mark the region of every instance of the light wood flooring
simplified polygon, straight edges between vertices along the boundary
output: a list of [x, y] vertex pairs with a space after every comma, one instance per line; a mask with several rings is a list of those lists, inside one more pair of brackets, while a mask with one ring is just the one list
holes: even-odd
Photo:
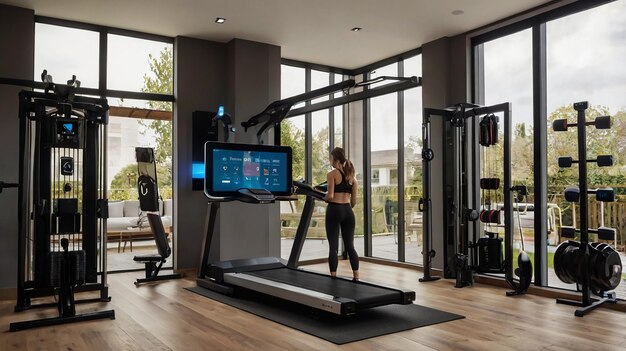
[[[374, 338], [339, 346], [182, 289], [196, 284], [192, 279], [175, 280], [135, 287], [132, 280], [143, 272], [109, 275], [110, 290], [113, 300], [109, 303], [78, 305], [79, 312], [114, 308], [117, 320], [103, 320], [36, 329], [12, 333], [6, 331], [10, 322], [55, 315], [55, 311], [51, 309], [13, 313], [13, 301], [0, 301], [0, 350], [302, 350], [577, 350], [613, 350], [626, 349], [626, 313], [607, 309], [600, 309], [582, 318], [574, 317], [574, 307], [556, 304], [554, 299], [536, 296], [506, 297], [504, 289], [486, 285], [477, 284], [470, 288], [454, 289], [452, 281], [446, 280], [428, 283], [418, 283], [417, 278], [422, 274], [414, 270], [362, 262], [361, 279], [414, 289], [418, 295], [415, 303], [463, 315], [465, 319]], [[339, 273], [349, 275], [349, 265], [341, 261]], [[325, 270], [327, 265], [317, 264], [306, 268]]]

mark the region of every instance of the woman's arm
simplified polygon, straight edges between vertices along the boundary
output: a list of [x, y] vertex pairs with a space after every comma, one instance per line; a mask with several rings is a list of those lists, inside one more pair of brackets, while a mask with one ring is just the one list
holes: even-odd
[[334, 186], [335, 188], [334, 176], [333, 171], [327, 173], [327, 192], [324, 198], [325, 201], [329, 202], [333, 200], [334, 198]]
[[354, 179], [353, 182], [351, 195], [350, 202], [352, 208], [354, 208], [356, 205], [358, 191], [358, 187], [356, 179]]

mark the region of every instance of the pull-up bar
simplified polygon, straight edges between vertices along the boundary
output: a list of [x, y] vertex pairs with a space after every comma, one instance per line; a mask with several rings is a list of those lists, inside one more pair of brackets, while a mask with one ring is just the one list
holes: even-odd
[[[242, 123], [245, 130], [260, 123], [264, 123], [257, 133], [259, 143], [262, 143], [262, 136], [269, 128], [277, 126], [281, 121], [289, 116], [294, 116], [326, 109], [357, 101], [401, 91], [415, 87], [421, 86], [422, 82], [421, 77], [398, 77], [382, 76], [374, 79], [357, 83], [352, 79], [346, 80], [335, 84], [271, 103], [265, 110]], [[295, 104], [327, 95], [338, 91], [344, 91], [344, 96], [317, 103], [292, 110], [291, 109]], [[355, 87], [361, 87], [382, 82], [387, 80], [393, 80], [395, 82], [363, 91], [358, 93], [349, 94], [349, 89]]]

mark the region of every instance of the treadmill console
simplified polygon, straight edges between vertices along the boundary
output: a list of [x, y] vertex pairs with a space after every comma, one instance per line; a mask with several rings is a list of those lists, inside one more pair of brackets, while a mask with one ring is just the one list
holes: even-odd
[[204, 186], [205, 192], [209, 197], [221, 197], [240, 201], [262, 203], [273, 202], [276, 196], [292, 196], [292, 153], [291, 148], [283, 146], [277, 146], [208, 142], [205, 145], [205, 182]]
[[275, 200], [275, 196], [270, 192], [264, 189], [256, 189], [244, 188], [238, 190], [238, 196], [235, 198], [240, 201], [254, 203], [258, 203], [262, 204], [267, 203], [273, 203]]

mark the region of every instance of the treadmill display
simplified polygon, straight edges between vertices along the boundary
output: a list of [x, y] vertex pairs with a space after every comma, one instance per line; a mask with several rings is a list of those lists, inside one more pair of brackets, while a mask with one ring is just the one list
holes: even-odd
[[205, 182], [205, 186], [208, 193], [213, 194], [226, 195], [236, 192], [240, 189], [264, 189], [276, 195], [289, 195], [291, 191], [291, 149], [286, 147], [238, 144], [207, 143], [205, 158], [205, 163], [207, 176]]

